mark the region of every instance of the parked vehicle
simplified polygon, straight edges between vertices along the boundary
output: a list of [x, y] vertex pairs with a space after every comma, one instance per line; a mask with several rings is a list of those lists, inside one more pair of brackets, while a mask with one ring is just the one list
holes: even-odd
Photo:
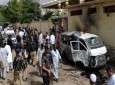
[[74, 62], [78, 62], [82, 63], [85, 67], [97, 67], [105, 65], [107, 61], [105, 54], [107, 53], [107, 51], [106, 47], [103, 42], [99, 37], [100, 36], [88, 33], [82, 33], [74, 31], [75, 32], [66, 32], [62, 33], [61, 37], [62, 39], [61, 46], [61, 50], [63, 57], [69, 60]]

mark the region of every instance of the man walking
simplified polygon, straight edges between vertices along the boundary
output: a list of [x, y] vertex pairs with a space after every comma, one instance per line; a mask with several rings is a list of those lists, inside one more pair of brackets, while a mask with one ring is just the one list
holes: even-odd
[[8, 72], [13, 69], [13, 59], [12, 55], [11, 48], [9, 44], [9, 42], [7, 42], [7, 45], [6, 43], [5, 48], [8, 54], [7, 56], [7, 60], [8, 64], [7, 71]]
[[38, 47], [37, 56], [37, 58], [39, 66], [38, 65], [39, 68], [39, 72], [41, 76], [42, 73], [42, 69], [41, 71], [42, 63], [42, 56], [44, 52], [44, 47], [42, 43], [39, 49]]
[[7, 53], [8, 55], [7, 51], [4, 47], [4, 39], [2, 35], [0, 33], [0, 77], [4, 79], [6, 78], [7, 72], [7, 68], [8, 64], [7, 59]]
[[50, 36], [50, 41], [51, 47], [56, 44], [56, 38], [54, 34], [52, 32]]
[[53, 60], [53, 72], [54, 78], [57, 82], [59, 78], [59, 62], [61, 59], [61, 57], [59, 51], [57, 50], [55, 45], [54, 44], [52, 51], [51, 52]]
[[50, 83], [50, 82], [52, 75], [51, 71], [52, 63], [52, 57], [48, 47], [45, 47], [45, 51], [42, 56], [42, 73], [43, 81], [43, 85], [49, 85]]

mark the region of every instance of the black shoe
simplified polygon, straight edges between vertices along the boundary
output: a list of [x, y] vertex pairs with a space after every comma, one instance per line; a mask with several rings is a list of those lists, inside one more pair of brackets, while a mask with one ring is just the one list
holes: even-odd
[[58, 79], [57, 78], [53, 78], [54, 81], [58, 82]]
[[56, 83], [57, 82], [60, 80], [56, 79]]
[[6, 79], [2, 77], [2, 80], [4, 80]]
[[34, 68], [36, 65], [33, 65]]
[[24, 78], [23, 81], [27, 81], [27, 78]]

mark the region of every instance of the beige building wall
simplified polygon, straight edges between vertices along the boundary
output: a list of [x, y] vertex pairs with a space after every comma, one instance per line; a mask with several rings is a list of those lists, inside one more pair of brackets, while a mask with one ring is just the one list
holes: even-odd
[[[99, 27], [98, 25], [99, 28], [95, 31], [94, 30], [96, 29], [91, 29], [92, 34], [93, 33], [99, 34], [102, 39], [103, 39], [106, 44], [111, 46], [114, 47], [115, 47], [115, 38], [114, 40], [115, 36], [115, 13], [111, 13], [108, 17], [107, 14], [103, 14], [103, 15], [98, 21], [99, 25], [98, 23]], [[96, 33], [96, 32], [97, 32], [98, 33]]]
[[81, 27], [82, 26], [81, 17], [82, 16], [69, 16], [68, 19], [68, 31], [74, 31], [78, 28], [76, 27]]
[[34, 21], [28, 24], [29, 23], [25, 24], [21, 24], [17, 23], [18, 28], [20, 26], [28, 26], [32, 29], [37, 29], [38, 31], [42, 31], [43, 33], [48, 32], [49, 32], [49, 30], [53, 25], [51, 21], [49, 20], [45, 21]]
[[[105, 43], [106, 44], [109, 46], [111, 46], [115, 48], [115, 38], [114, 40], [115, 36], [115, 13], [110, 13], [108, 17], [107, 14], [103, 13], [103, 7], [100, 7], [101, 11], [101, 13], [99, 10], [97, 14], [95, 14], [97, 23], [98, 23], [98, 26], [96, 27], [92, 26], [90, 30], [90, 32], [96, 34], [100, 36]], [[82, 27], [81, 16], [69, 16], [68, 19], [68, 28], [69, 30], [67, 31], [75, 31], [77, 26], [78, 26]]]
[[49, 30], [52, 26], [52, 22], [47, 20], [48, 21], [42, 21], [36, 22], [32, 22], [30, 25], [31, 28], [37, 28], [39, 30], [37, 31], [42, 31], [43, 33], [48, 32], [49, 32]]

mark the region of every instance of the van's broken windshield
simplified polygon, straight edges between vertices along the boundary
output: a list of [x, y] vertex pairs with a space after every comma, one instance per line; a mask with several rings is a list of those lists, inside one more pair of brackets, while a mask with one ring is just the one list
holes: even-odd
[[102, 40], [98, 37], [92, 37], [87, 39], [86, 40], [86, 41], [90, 48], [93, 49], [98, 48], [104, 46]]

